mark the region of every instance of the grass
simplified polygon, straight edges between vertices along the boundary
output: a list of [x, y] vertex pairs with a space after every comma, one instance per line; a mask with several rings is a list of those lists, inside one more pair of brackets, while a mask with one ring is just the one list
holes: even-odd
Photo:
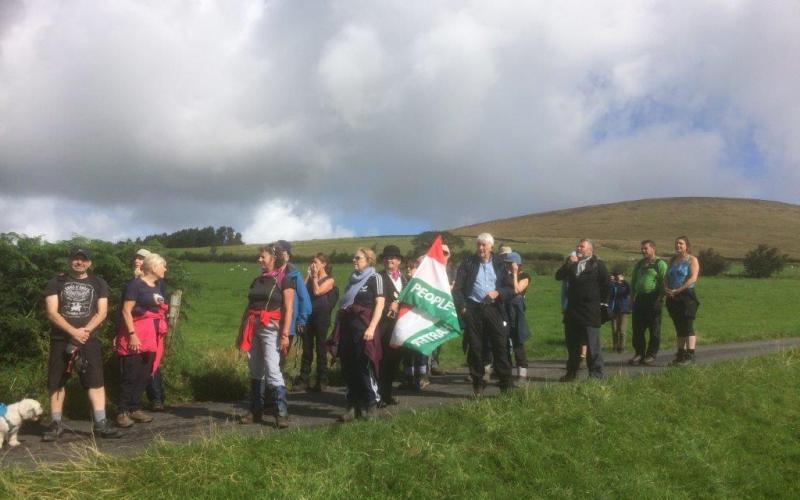
[[91, 454], [76, 463], [27, 470], [9, 469], [0, 477], [0, 497], [73, 498], [92, 496], [131, 498], [157, 495], [161, 498], [229, 497], [326, 498], [688, 498], [797, 498], [800, 494], [800, 449], [796, 446], [800, 416], [800, 350], [793, 350], [750, 360], [724, 363], [708, 367], [670, 370], [660, 375], [521, 390], [492, 400], [470, 401], [440, 409], [405, 413], [391, 420], [312, 428], [254, 437], [226, 433], [186, 445], [155, 444], [140, 456], [123, 458]]

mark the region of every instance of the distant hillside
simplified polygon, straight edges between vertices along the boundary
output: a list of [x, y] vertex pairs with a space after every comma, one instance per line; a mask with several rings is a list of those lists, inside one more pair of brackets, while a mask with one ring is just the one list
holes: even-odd
[[573, 247], [578, 238], [587, 237], [596, 241], [601, 253], [604, 248], [614, 254], [637, 252], [641, 239], [655, 239], [661, 254], [669, 254], [674, 238], [680, 235], [688, 236], [694, 248], [713, 248], [724, 256], [740, 258], [760, 243], [775, 246], [795, 259], [800, 259], [800, 205], [760, 200], [716, 198], [664, 198], [623, 202], [561, 210], [485, 222], [453, 229], [453, 233], [466, 237], [473, 237], [482, 232], [491, 232], [496, 239], [515, 242], [522, 249], [550, 250], [564, 252]]

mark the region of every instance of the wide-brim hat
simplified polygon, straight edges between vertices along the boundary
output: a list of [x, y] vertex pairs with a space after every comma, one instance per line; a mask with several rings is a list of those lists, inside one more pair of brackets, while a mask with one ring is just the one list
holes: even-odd
[[381, 259], [391, 258], [395, 258], [402, 259], [402, 254], [399, 248], [395, 245], [388, 245], [384, 247], [383, 251], [380, 256]]

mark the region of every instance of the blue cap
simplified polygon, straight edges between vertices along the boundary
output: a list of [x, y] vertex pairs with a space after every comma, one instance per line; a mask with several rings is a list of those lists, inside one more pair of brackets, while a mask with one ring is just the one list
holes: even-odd
[[504, 255], [504, 262], [509, 263], [517, 263], [515, 264], [520, 265], [522, 264], [522, 260], [520, 255], [516, 252], [511, 252]]

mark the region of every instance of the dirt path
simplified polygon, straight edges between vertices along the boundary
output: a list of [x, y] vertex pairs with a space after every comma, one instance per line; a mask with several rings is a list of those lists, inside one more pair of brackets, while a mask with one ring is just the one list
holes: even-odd
[[[123, 438], [115, 440], [93, 440], [90, 421], [65, 420], [65, 433], [57, 443], [41, 443], [42, 426], [28, 422], [20, 432], [21, 445], [11, 450], [7, 444], [0, 452], [0, 466], [31, 466], [37, 463], [56, 463], [70, 461], [95, 452], [122, 455], [131, 455], [142, 451], [156, 439], [178, 443], [220, 432], [236, 432], [249, 435], [277, 432], [270, 423], [266, 425], [241, 425], [236, 423], [236, 416], [246, 413], [246, 403], [198, 402], [172, 405], [166, 412], [154, 414], [154, 422], [123, 430]], [[462, 368], [447, 375], [432, 378], [432, 384], [422, 392], [395, 391], [401, 404], [383, 411], [385, 416], [412, 409], [441, 406], [460, 402], [471, 396], [471, 383], [465, 380], [466, 370]], [[335, 423], [344, 406], [343, 388], [333, 387], [322, 393], [289, 393], [292, 428], [330, 424]], [[697, 363], [701, 365], [721, 361], [746, 358], [774, 352], [782, 349], [800, 347], [800, 337], [784, 339], [708, 346], [698, 348]], [[607, 376], [622, 374], [635, 376], [662, 372], [674, 353], [674, 348], [663, 352], [656, 367], [629, 367], [626, 362], [631, 353], [616, 354], [604, 353]], [[555, 383], [564, 372], [564, 362], [559, 360], [544, 360], [530, 362], [528, 386], [532, 387]], [[499, 393], [496, 384], [490, 384], [485, 393], [490, 396]]]

